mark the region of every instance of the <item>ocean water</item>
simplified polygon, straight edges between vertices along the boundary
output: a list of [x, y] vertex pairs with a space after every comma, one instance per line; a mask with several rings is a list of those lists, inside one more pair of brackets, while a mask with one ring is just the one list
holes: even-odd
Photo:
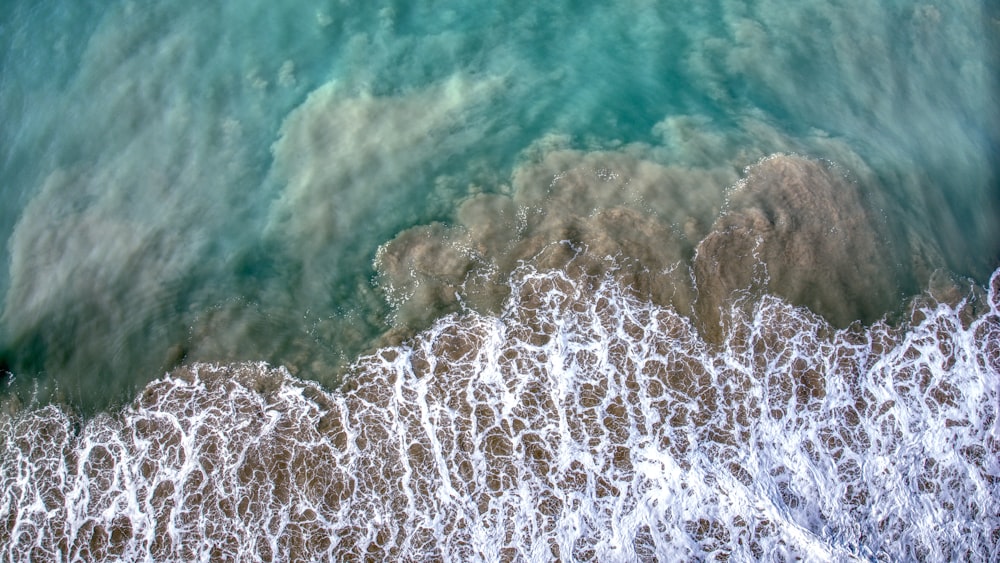
[[0, 549], [9, 560], [785, 560], [996, 560], [1000, 547], [1000, 13], [990, 2], [617, 2], [262, 2], [12, 1], [0, 5], [0, 294]]

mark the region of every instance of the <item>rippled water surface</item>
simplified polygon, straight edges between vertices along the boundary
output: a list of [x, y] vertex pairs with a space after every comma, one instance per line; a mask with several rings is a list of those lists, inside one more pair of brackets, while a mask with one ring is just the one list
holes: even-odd
[[1000, 556], [999, 260], [1000, 13], [987, 2], [616, 2], [434, 2], [147, 2], [42, 0], [0, 6], [0, 368], [0, 546], [7, 559], [378, 559], [589, 560], [760, 559], [993, 560]]

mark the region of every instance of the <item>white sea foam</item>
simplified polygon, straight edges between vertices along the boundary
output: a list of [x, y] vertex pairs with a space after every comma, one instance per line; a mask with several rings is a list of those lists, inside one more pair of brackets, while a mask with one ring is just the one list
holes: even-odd
[[706, 345], [684, 317], [632, 298], [609, 279], [575, 281], [560, 273], [524, 268], [514, 274], [512, 296], [501, 315], [457, 314], [444, 318], [410, 342], [359, 359], [347, 387], [332, 393], [262, 364], [194, 365], [151, 383], [128, 409], [115, 416], [103, 415], [76, 429], [73, 419], [53, 406], [0, 420], [0, 545], [5, 559], [304, 560], [362, 558], [409, 560], [654, 560], [803, 558], [807, 560], [901, 559], [989, 561], [1000, 557], [1000, 421], [1000, 271], [993, 273], [987, 297], [973, 295], [959, 304], [933, 303], [916, 310], [912, 324], [898, 329], [881, 323], [835, 331], [818, 317], [769, 296], [730, 317], [724, 346]]

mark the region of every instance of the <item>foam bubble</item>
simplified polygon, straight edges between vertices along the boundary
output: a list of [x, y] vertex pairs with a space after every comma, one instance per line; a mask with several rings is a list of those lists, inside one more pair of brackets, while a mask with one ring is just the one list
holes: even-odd
[[410, 341], [357, 360], [347, 387], [332, 394], [263, 364], [193, 365], [154, 382], [122, 414], [92, 418], [81, 428], [55, 407], [0, 418], [1, 547], [8, 558], [302, 559], [395, 558], [640, 560], [797, 557], [826, 560], [902, 558], [990, 560], [999, 552], [997, 403], [1000, 396], [1000, 271], [994, 273], [978, 314], [968, 315], [968, 299], [953, 305], [929, 300], [910, 326], [834, 329], [819, 317], [772, 297], [731, 311], [724, 348], [709, 346], [684, 316], [633, 297], [608, 275], [584, 282], [561, 272], [522, 268], [511, 278], [512, 294], [499, 317], [465, 313], [445, 317]]

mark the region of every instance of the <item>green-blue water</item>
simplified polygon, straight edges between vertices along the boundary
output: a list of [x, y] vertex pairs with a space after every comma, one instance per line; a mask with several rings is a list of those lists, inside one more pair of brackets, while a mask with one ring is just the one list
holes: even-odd
[[[331, 385], [342, 366], [392, 324], [392, 313], [375, 284], [375, 250], [406, 228], [435, 221], [454, 222], [458, 201], [472, 193], [508, 193], [518, 171], [557, 149], [614, 151], [692, 172], [676, 189], [700, 201], [685, 212], [707, 231], [742, 168], [777, 150], [838, 162], [879, 195], [883, 214], [898, 239], [908, 239], [920, 265], [904, 264], [898, 299], [920, 290], [935, 267], [983, 281], [998, 261], [996, 16], [986, 4], [698, 2], [627, 2], [504, 3], [196, 2], [6, 2], [2, 18], [0, 236], [4, 238], [2, 356], [14, 392], [28, 397], [39, 382], [42, 403], [56, 396], [89, 412], [125, 398], [179, 362], [265, 359]], [[653, 202], [654, 211], [683, 206], [685, 202]]]
[[996, 560], [1000, 551], [1000, 446], [997, 441], [1000, 368], [1000, 11], [992, 2], [739, 1], [465, 2], [6, 0], [0, 11], [0, 560], [136, 560], [726, 560]]

